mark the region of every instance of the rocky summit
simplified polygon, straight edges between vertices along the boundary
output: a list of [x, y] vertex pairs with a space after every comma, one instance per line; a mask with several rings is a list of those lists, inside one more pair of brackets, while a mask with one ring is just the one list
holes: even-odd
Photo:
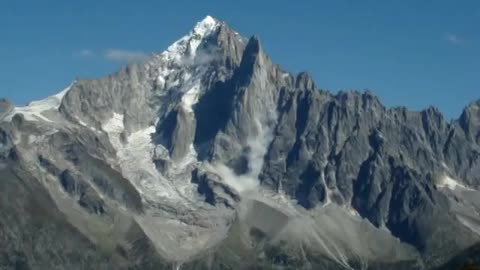
[[319, 89], [308, 73], [292, 74], [275, 64], [264, 51], [258, 37], [245, 38], [223, 22], [208, 16], [162, 53], [153, 53], [146, 61], [130, 64], [113, 74], [100, 79], [78, 79], [58, 94], [17, 108], [6, 100], [0, 100], [0, 269], [183, 269], [449, 269], [460, 269], [467, 263], [472, 265], [480, 261], [480, 101], [470, 103], [457, 120], [449, 121], [434, 107], [419, 111], [385, 107], [372, 92], [340, 92], [335, 94]]

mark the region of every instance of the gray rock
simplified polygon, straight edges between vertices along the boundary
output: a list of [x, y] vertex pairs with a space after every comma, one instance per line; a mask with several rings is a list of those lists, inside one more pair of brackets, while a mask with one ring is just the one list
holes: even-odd
[[0, 99], [0, 120], [2, 120], [6, 115], [10, 114], [14, 107], [13, 106], [8, 100], [1, 98]]

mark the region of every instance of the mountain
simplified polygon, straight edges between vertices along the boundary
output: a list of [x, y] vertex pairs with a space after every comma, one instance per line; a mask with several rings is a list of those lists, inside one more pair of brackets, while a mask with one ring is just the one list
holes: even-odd
[[5, 100], [0, 101], [0, 241], [0, 269], [353, 269], [431, 269], [463, 264], [462, 257], [474, 258], [480, 242], [480, 101], [469, 104], [458, 120], [448, 122], [435, 107], [416, 112], [401, 108], [386, 108], [372, 92], [342, 92], [333, 94], [318, 88], [308, 73], [291, 74], [272, 62], [263, 49], [258, 37], [244, 38], [223, 22], [208, 16], [190, 32], [161, 53], [155, 53], [144, 62], [130, 64], [105, 78], [76, 80], [59, 94], [17, 108]]

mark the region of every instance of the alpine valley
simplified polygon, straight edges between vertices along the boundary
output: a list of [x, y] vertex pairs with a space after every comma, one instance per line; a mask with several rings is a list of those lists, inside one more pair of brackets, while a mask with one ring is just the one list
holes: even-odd
[[33, 270], [42, 269], [136, 269], [141, 270], [182, 269], [363, 269], [460, 269], [467, 263], [480, 263], [480, 100], [469, 104], [457, 120], [449, 121], [434, 107], [417, 112], [402, 107], [386, 108], [373, 93], [352, 91], [333, 94], [318, 88], [308, 73], [292, 74], [275, 64], [264, 51], [257, 37], [245, 38], [221, 21], [208, 16], [190, 32], [161, 53], [155, 53], [141, 63], [131, 63], [114, 74], [98, 79], [78, 79], [58, 94], [17, 108], [6, 100], [0, 100], [0, 269]]

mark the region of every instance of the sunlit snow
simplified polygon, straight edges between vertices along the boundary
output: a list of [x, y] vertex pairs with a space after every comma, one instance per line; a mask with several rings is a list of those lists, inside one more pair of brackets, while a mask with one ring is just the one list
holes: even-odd
[[467, 187], [459, 182], [452, 178], [447, 175], [445, 175], [441, 177], [439, 181], [436, 185], [439, 188], [446, 188], [452, 190], [462, 189], [465, 190], [472, 190], [471, 188]]
[[151, 134], [155, 132], [155, 127], [151, 126], [147, 128], [131, 134], [127, 138], [125, 143], [120, 142], [120, 134], [124, 131], [123, 120], [124, 116], [120, 114], [114, 113], [112, 118], [105, 123], [101, 128], [107, 133], [112, 144], [117, 152], [117, 159], [120, 170], [125, 177], [130, 180], [140, 193], [141, 193], [148, 199], [155, 200], [159, 197], [170, 198], [175, 198], [179, 196], [175, 193], [175, 189], [167, 179], [163, 178], [157, 170], [153, 162], [153, 158], [155, 146], [152, 142], [151, 138]]
[[23, 115], [26, 120], [33, 121], [38, 121], [40, 120], [48, 122], [53, 122], [42, 114], [47, 111], [54, 110], [58, 110], [60, 106], [62, 100], [65, 95], [70, 89], [72, 85], [69, 86], [57, 94], [38, 101], [34, 101], [30, 102], [27, 106], [21, 107], [15, 107], [9, 115], [5, 117], [5, 120], [10, 121], [14, 115], [18, 113]]

